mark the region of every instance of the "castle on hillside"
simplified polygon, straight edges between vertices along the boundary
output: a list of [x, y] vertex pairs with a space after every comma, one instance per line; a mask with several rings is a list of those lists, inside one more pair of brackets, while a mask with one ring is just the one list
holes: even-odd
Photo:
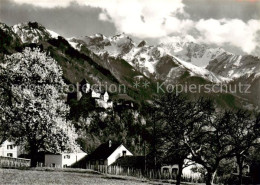
[[113, 102], [110, 100], [108, 92], [106, 91], [102, 93], [102, 90], [97, 88], [96, 89], [92, 88], [91, 87], [90, 83], [88, 83], [85, 79], [83, 80], [82, 80], [80, 84], [77, 88], [77, 91], [72, 93], [69, 93], [67, 98], [67, 102], [68, 101], [72, 99], [76, 99], [78, 102], [82, 98], [83, 94], [87, 94], [85, 95], [89, 96], [95, 100], [95, 106], [98, 107], [108, 109], [112, 109], [113, 107]]

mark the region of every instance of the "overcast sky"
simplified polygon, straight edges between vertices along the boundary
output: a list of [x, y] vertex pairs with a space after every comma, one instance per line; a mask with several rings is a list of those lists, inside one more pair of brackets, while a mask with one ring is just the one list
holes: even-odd
[[225, 48], [226, 50], [240, 54], [248, 53], [260, 56], [260, 0], [36, 0], [0, 0], [0, 21], [5, 23], [10, 26], [21, 22], [36, 21], [48, 28], [66, 37], [78, 37], [97, 33], [101, 33], [107, 36], [123, 32], [138, 40], [144, 39], [153, 44], [164, 42], [174, 42], [180, 40], [197, 42]]

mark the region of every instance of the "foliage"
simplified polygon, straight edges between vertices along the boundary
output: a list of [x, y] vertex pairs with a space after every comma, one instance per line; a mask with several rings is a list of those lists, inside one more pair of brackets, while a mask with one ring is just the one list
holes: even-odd
[[122, 143], [126, 145], [129, 150], [135, 154], [143, 154], [143, 144], [144, 138], [142, 138], [143, 130], [145, 129], [143, 125], [140, 120], [141, 119], [139, 114], [136, 110], [130, 109], [124, 108], [126, 109], [112, 109], [114, 110], [97, 109], [90, 111], [85, 116], [81, 116], [78, 122], [76, 122], [80, 138], [79, 140], [83, 149], [84, 147], [88, 152], [92, 152], [99, 144], [112, 140], [114, 142]]
[[10, 45], [12, 41], [13, 40], [11, 36], [6, 33], [1, 29], [0, 30], [0, 36], [1, 34], [0, 41], [0, 52], [2, 52], [6, 53], [6, 49], [7, 51], [6, 47], [10, 46]]
[[[205, 173], [204, 173], [206, 184], [212, 184], [214, 180], [215, 175], [220, 174], [224, 176], [228, 173], [232, 173], [232, 166], [227, 173], [227, 168], [223, 170], [223, 166], [228, 164], [236, 158], [236, 161], [240, 170], [240, 181], [241, 183], [242, 175], [243, 163], [247, 156], [250, 149], [255, 145], [260, 132], [260, 115], [255, 116], [246, 111], [239, 110], [237, 111], [227, 111], [221, 112], [217, 111], [210, 100], [202, 99], [202, 98], [192, 101], [181, 95], [176, 95], [176, 93], [166, 93], [154, 101], [154, 114], [156, 118], [154, 120], [154, 125], [159, 125], [156, 131], [157, 135], [155, 135], [158, 143], [156, 150], [159, 151], [163, 162], [167, 164], [178, 164], [181, 173], [183, 167], [185, 167], [184, 160], [188, 159], [200, 165], [204, 168]], [[177, 184], [181, 183], [177, 180]]]
[[33, 50], [27, 48], [21, 53], [17, 53], [10, 56], [6, 56], [3, 62], [0, 66], [1, 70], [0, 78], [1, 82], [1, 92], [0, 96], [2, 101], [1, 102], [1, 124], [5, 123], [8, 128], [8, 132], [16, 142], [18, 144], [23, 144], [27, 146], [29, 151], [34, 154], [40, 151], [45, 151], [57, 153], [67, 150], [72, 150], [76, 148], [75, 141], [76, 135], [70, 122], [67, 122], [66, 119], [69, 109], [65, 104], [64, 97], [64, 88], [65, 84], [62, 78], [62, 70], [53, 59], [40, 52], [38, 48]]
[[185, 159], [187, 159], [190, 153], [190, 149], [186, 142], [187, 142], [187, 135], [193, 131], [193, 126], [197, 124], [205, 124], [209, 118], [213, 111], [213, 106], [211, 101], [202, 99], [192, 102], [187, 100], [187, 98], [181, 95], [174, 93], [170, 93], [164, 95], [155, 101], [158, 108], [157, 111], [159, 112], [158, 116], [158, 120], [160, 121], [162, 131], [160, 137], [161, 141], [160, 143], [161, 156], [166, 164], [178, 164], [180, 170], [177, 176], [177, 183], [175, 184], [180, 184], [182, 170], [185, 166]]

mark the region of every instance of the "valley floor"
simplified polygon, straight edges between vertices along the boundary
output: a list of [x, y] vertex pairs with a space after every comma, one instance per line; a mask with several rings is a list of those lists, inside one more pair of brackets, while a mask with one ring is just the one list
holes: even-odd
[[0, 169], [0, 184], [3, 185], [62, 185], [138, 185], [159, 184], [161, 185], [166, 184], [170, 184], [156, 181], [151, 181], [139, 179], [132, 177], [119, 176], [111, 175], [106, 175], [95, 173], [97, 172], [82, 170], [71, 170], [35, 169], [24, 170], [12, 169]]
[[0, 169], [0, 184], [3, 185], [15, 184], [18, 185], [43, 185], [47, 184], [56, 185], [67, 185], [71, 184], [76, 185], [74, 184], [99, 185], [118, 185], [116, 184], [121, 185], [121, 184], [128, 185], [132, 184], [137, 185], [141, 185], [148, 184], [140, 181], [132, 181], [128, 179], [119, 178], [117, 179], [103, 175], [98, 174], [84, 173], [73, 172], [59, 171], [44, 171], [28, 170], [6, 169]]

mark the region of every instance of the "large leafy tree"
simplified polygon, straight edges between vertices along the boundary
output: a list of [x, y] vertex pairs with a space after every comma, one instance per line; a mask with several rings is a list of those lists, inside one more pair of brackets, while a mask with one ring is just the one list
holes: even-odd
[[241, 110], [236, 111], [238, 112], [225, 112], [227, 119], [227, 123], [225, 128], [228, 132], [229, 137], [230, 136], [229, 140], [230, 144], [233, 149], [237, 164], [239, 171], [238, 169], [239, 175], [239, 184], [242, 184], [243, 166], [244, 163], [249, 154], [250, 149], [255, 146], [257, 145], [257, 139], [259, 138], [260, 130], [260, 115], [253, 116], [252, 114], [247, 111]]
[[232, 156], [233, 152], [230, 146], [229, 137], [227, 130], [225, 129], [228, 123], [226, 120], [229, 118], [225, 115], [215, 115], [213, 116], [205, 122], [198, 122], [192, 126], [191, 124], [192, 129], [190, 133], [186, 135], [186, 140], [185, 142], [189, 149], [192, 155], [192, 160], [193, 160], [203, 166], [206, 171], [205, 178], [207, 185], [213, 184], [214, 179], [217, 170], [221, 162], [225, 159]]
[[[178, 171], [176, 184], [180, 184], [182, 172], [183, 168], [189, 165], [186, 160], [190, 153], [190, 149], [186, 142], [186, 137], [192, 132], [194, 128], [193, 126], [197, 124], [205, 124], [213, 112], [214, 110], [212, 102], [208, 100], [202, 98], [195, 101], [188, 101], [184, 96], [173, 93], [170, 93], [163, 96], [156, 102], [158, 109], [157, 111], [161, 113], [156, 115], [158, 115], [161, 122], [162, 134], [160, 137], [163, 142], [161, 142], [161, 148], [163, 156], [165, 162], [178, 164], [179, 169]], [[196, 142], [200, 139], [199, 138], [193, 141]]]
[[66, 119], [69, 109], [64, 100], [64, 90], [65, 84], [62, 78], [62, 71], [55, 60], [43, 53], [38, 49], [31, 49], [27, 48], [21, 53], [16, 53], [10, 56], [6, 56], [0, 66], [0, 82], [1, 94], [0, 92], [1, 106], [0, 112], [1, 116], [1, 124], [5, 126], [1, 133], [6, 137], [4, 138], [11, 137], [18, 144], [22, 144], [27, 147], [31, 155], [32, 162], [32, 166], [36, 166], [36, 162], [35, 158], [40, 151], [45, 151], [57, 153], [67, 150], [73, 150], [76, 146], [75, 141], [76, 135], [70, 122]]
[[250, 117], [247, 113], [242, 111], [234, 112], [227, 111], [223, 113], [222, 112], [216, 113], [212, 116], [205, 122], [198, 122], [191, 126], [192, 130], [186, 137], [186, 141], [185, 142], [189, 149], [192, 155], [192, 160], [202, 165], [206, 171], [206, 184], [208, 185], [213, 184], [214, 178], [219, 167], [221, 163], [225, 160], [236, 157], [239, 166], [243, 161], [243, 156], [249, 149], [253, 144], [257, 137], [256, 131], [259, 124], [258, 118], [255, 120]]

